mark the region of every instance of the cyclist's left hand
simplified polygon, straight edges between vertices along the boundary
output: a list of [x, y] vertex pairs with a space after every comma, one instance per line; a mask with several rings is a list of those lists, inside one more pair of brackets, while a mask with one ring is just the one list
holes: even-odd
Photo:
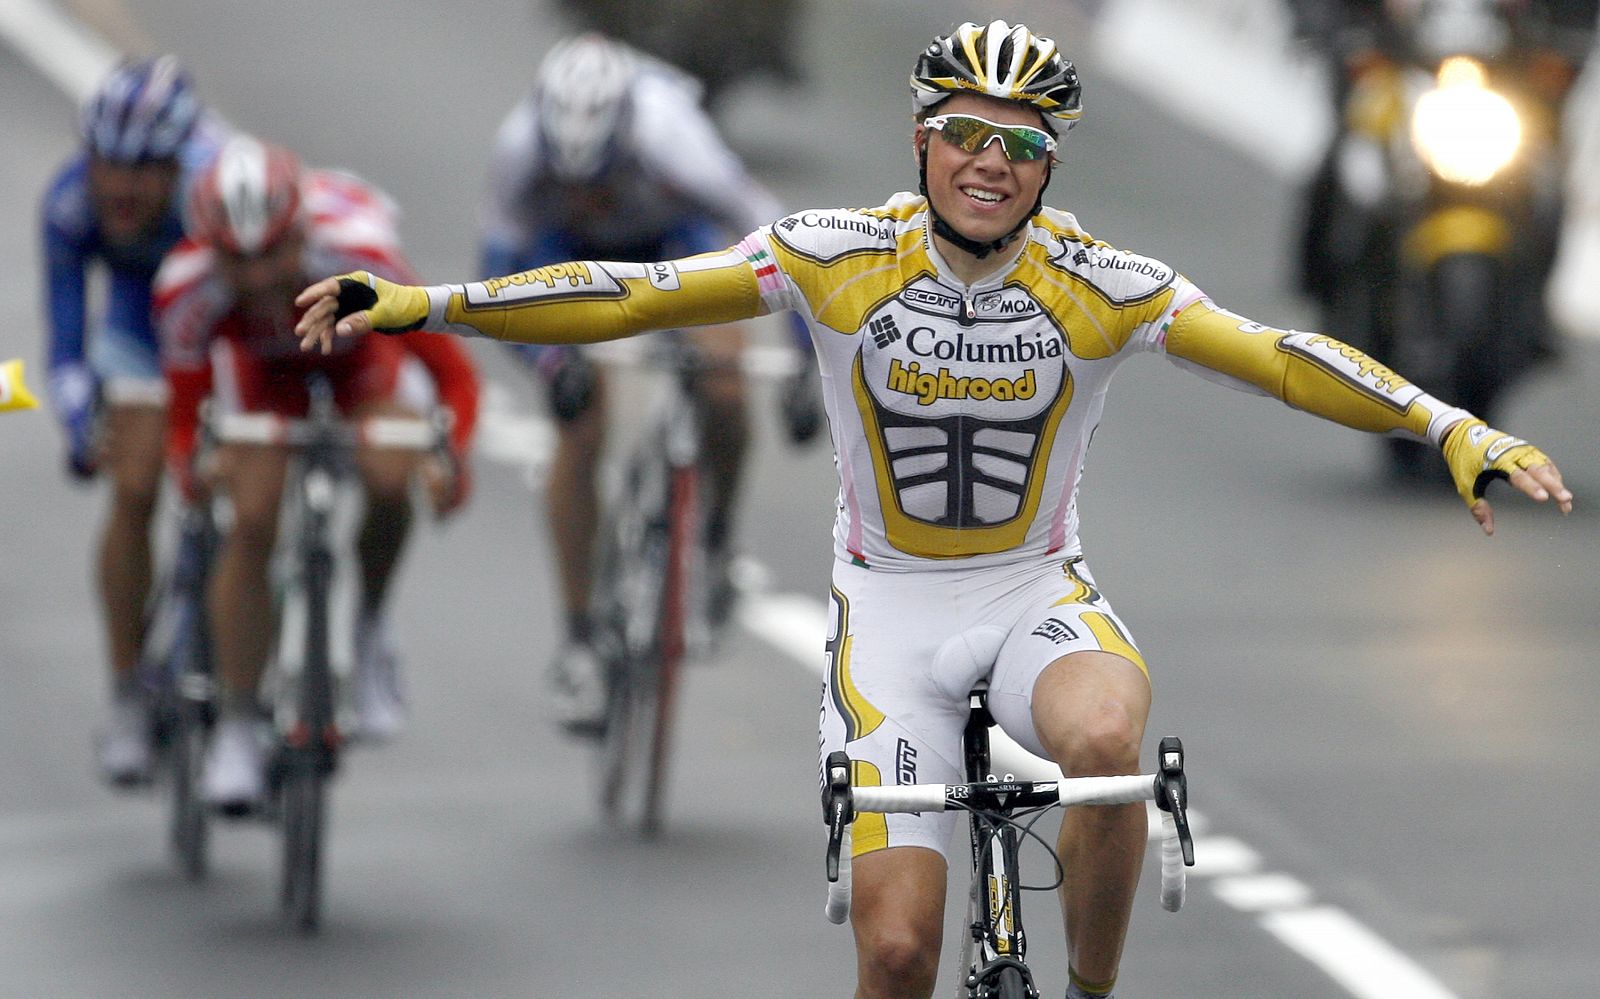
[[1548, 456], [1528, 442], [1493, 429], [1481, 420], [1467, 419], [1450, 430], [1444, 440], [1443, 450], [1458, 492], [1486, 534], [1493, 534], [1493, 511], [1483, 493], [1494, 479], [1506, 479], [1517, 489], [1539, 503], [1554, 498], [1563, 515], [1572, 510], [1572, 493], [1564, 486], [1560, 472]]
[[441, 518], [447, 517], [464, 506], [472, 491], [472, 478], [466, 456], [452, 452], [451, 460], [446, 461], [436, 456], [430, 456], [422, 464], [420, 473], [435, 514]]
[[303, 352], [319, 345], [323, 354], [331, 352], [335, 336], [358, 336], [370, 332], [397, 334], [421, 329], [428, 316], [429, 300], [424, 288], [393, 283], [365, 271], [356, 271], [323, 280], [305, 289], [296, 297], [295, 304], [305, 310], [296, 327]]

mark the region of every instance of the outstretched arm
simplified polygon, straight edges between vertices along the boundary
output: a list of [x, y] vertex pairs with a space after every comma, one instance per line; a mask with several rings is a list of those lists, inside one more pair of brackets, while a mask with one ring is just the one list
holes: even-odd
[[1494, 478], [1505, 478], [1521, 492], [1540, 503], [1554, 498], [1563, 513], [1570, 512], [1572, 499], [1551, 459], [1527, 442], [1492, 429], [1466, 411], [1446, 405], [1360, 351], [1325, 335], [1264, 327], [1201, 300], [1181, 310], [1166, 334], [1165, 348], [1170, 356], [1276, 397], [1291, 406], [1356, 429], [1425, 439], [1442, 448], [1458, 491], [1485, 533], [1493, 534], [1493, 511], [1482, 494]]
[[357, 335], [365, 332], [396, 333], [424, 329], [527, 343], [585, 343], [619, 338], [652, 330], [725, 323], [754, 317], [763, 311], [754, 268], [741, 252], [733, 250], [656, 263], [567, 262], [473, 283], [423, 287], [392, 284], [363, 271], [326, 279], [304, 290], [295, 301], [306, 310], [296, 329], [305, 350], [320, 345], [326, 353], [335, 335]]

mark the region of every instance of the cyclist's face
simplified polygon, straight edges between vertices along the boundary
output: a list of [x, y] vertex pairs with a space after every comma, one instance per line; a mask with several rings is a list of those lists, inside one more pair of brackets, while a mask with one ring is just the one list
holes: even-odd
[[305, 235], [297, 228], [292, 228], [273, 244], [254, 254], [235, 253], [219, 247], [215, 250], [219, 271], [241, 301], [254, 304], [268, 304], [274, 302], [290, 302], [305, 280], [301, 259]]
[[[968, 152], [919, 124], [913, 138], [918, 151], [926, 146], [927, 187], [936, 210], [957, 232], [982, 242], [997, 239], [1014, 229], [1033, 207], [1048, 176], [1048, 160], [1008, 161], [1000, 142], [991, 142], [975, 153]], [[965, 114], [979, 116], [997, 124], [1041, 127], [1041, 115], [1033, 109], [1009, 102], [974, 94], [956, 94], [937, 104], [935, 114]]]
[[113, 244], [127, 246], [153, 231], [166, 211], [175, 190], [178, 176], [178, 165], [172, 161], [159, 161], [137, 164], [123, 164], [94, 157], [90, 159], [88, 179], [94, 210], [103, 235]]

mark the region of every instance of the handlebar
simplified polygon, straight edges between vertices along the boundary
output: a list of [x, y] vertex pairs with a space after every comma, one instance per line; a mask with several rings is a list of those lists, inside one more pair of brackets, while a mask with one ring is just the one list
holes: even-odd
[[1017, 812], [1059, 805], [1114, 805], [1153, 800], [1162, 813], [1162, 904], [1169, 912], [1180, 909], [1185, 893], [1185, 868], [1194, 865], [1193, 842], [1186, 814], [1187, 790], [1181, 740], [1169, 736], [1160, 742], [1160, 770], [1153, 774], [1065, 778], [1055, 781], [1023, 781], [1012, 779], [966, 784], [923, 784], [880, 786], [851, 786], [851, 760], [843, 751], [830, 754], [825, 765], [824, 820], [829, 827], [826, 869], [830, 885], [825, 913], [831, 922], [844, 923], [850, 906], [849, 827], [859, 812], [902, 813], [960, 809], [1006, 816]]
[[441, 409], [432, 418], [412, 417], [371, 417], [327, 425], [314, 420], [290, 418], [271, 413], [231, 413], [215, 415], [208, 420], [208, 429], [217, 442], [288, 446], [303, 446], [321, 438], [352, 446], [415, 451], [431, 451], [448, 439], [449, 412]]

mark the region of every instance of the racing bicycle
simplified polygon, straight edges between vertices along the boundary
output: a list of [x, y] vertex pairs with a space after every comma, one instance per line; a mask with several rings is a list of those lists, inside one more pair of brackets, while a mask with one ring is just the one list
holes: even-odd
[[608, 683], [606, 716], [599, 746], [601, 807], [608, 819], [651, 838], [661, 826], [674, 709], [683, 661], [703, 644], [706, 626], [702, 417], [695, 390], [703, 369], [693, 348], [679, 337], [665, 337], [647, 356], [649, 365], [664, 369], [668, 378], [642, 433], [628, 451], [601, 525], [598, 570], [594, 590], [596, 646], [605, 665]]
[[220, 532], [213, 502], [202, 501], [186, 505], [180, 515], [174, 544], [146, 612], [140, 670], [141, 683], [151, 707], [153, 739], [169, 782], [170, 808], [169, 841], [179, 868], [192, 880], [204, 878], [208, 865], [208, 811], [197, 793], [204, 751], [216, 712], [210, 633], [206, 610], [206, 587]]
[[353, 621], [341, 621], [352, 602], [342, 598], [336, 571], [358, 492], [350, 488], [358, 448], [381, 448], [433, 453], [448, 464], [448, 412], [440, 409], [432, 419], [379, 417], [347, 422], [338, 414], [327, 379], [314, 376], [309, 384], [311, 402], [306, 419], [288, 419], [272, 414], [226, 414], [214, 422], [218, 442], [285, 446], [294, 452], [293, 469], [284, 493], [288, 526], [279, 590], [280, 628], [272, 678], [275, 741], [269, 761], [269, 803], [261, 816], [278, 824], [282, 835], [281, 907], [287, 923], [306, 934], [317, 931], [321, 915], [328, 784], [337, 770], [344, 738], [340, 720], [341, 690], [351, 668], [348, 644], [335, 639], [353, 633]]
[[[1040, 995], [1026, 961], [1026, 938], [1022, 923], [1021, 891], [1019, 848], [1025, 835], [1045, 843], [1031, 828], [1053, 806], [1125, 804], [1153, 800], [1161, 811], [1163, 830], [1161, 877], [1162, 906], [1172, 912], [1181, 907], [1185, 889], [1185, 868], [1195, 863], [1187, 815], [1187, 789], [1181, 741], [1174, 736], [1160, 740], [1158, 772], [1146, 775], [1063, 778], [1055, 781], [1021, 781], [1008, 774], [997, 779], [990, 771], [989, 728], [994, 724], [986, 704], [986, 689], [978, 688], [970, 694], [970, 713], [963, 732], [965, 784], [857, 785], [852, 782], [852, 764], [846, 752], [832, 752], [825, 763], [824, 818], [830, 829], [826, 861], [829, 888], [826, 913], [831, 922], [844, 923], [850, 906], [850, 824], [859, 813], [902, 813], [962, 809], [969, 814], [972, 876], [957, 992], [958, 999], [1036, 999]], [[1056, 857], [1058, 880], [1037, 890], [1051, 890], [1061, 883], [1061, 861]]]

